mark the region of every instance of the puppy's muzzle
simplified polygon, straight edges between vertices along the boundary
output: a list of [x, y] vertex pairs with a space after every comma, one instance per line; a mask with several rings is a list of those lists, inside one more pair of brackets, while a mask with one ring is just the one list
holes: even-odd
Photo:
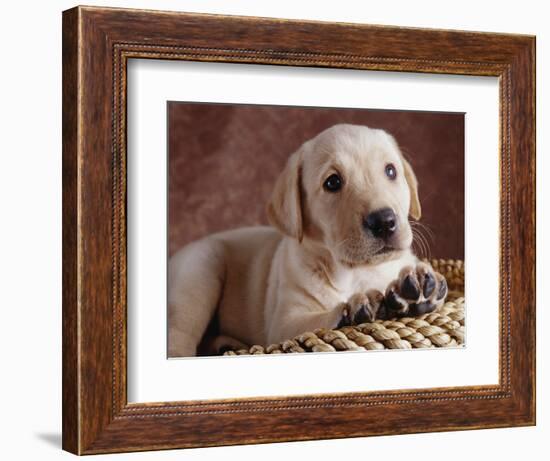
[[398, 228], [398, 223], [397, 218], [394, 212], [391, 208], [383, 208], [370, 213], [363, 221], [363, 225], [366, 230], [372, 233], [373, 236], [385, 240], [391, 238]]

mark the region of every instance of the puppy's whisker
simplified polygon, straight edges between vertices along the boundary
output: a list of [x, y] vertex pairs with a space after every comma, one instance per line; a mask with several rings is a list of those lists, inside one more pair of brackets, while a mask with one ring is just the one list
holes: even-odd
[[428, 238], [424, 235], [423, 231], [427, 233], [429, 237], [433, 239], [431, 230], [425, 226], [422, 226], [418, 223], [411, 223], [411, 228], [413, 235], [413, 241], [419, 249], [423, 257], [428, 258], [431, 256], [430, 245]]
[[433, 231], [430, 228], [430, 227], [423, 223], [415, 221], [409, 221], [411, 227], [416, 229], [421, 232], [423, 231], [427, 233], [430, 238], [430, 239], [434, 240], [435, 236]]
[[426, 238], [421, 232], [417, 232], [418, 238], [422, 243], [424, 252], [425, 253], [425, 257], [429, 257], [429, 252], [430, 254], [429, 248], [429, 244]]
[[416, 252], [417, 252], [419, 256], [424, 257], [428, 256], [427, 255], [426, 245], [422, 239], [417, 237], [415, 241], [414, 242], [416, 245]]
[[426, 250], [425, 246], [425, 242], [422, 236], [415, 228], [411, 228], [413, 236], [413, 244], [417, 247], [419, 251], [422, 255], [424, 254]]
[[424, 244], [421, 239], [417, 234], [413, 233], [413, 246], [416, 254], [422, 257], [424, 256], [425, 252], [425, 248]]
[[434, 240], [434, 235], [432, 231], [425, 227], [424, 231], [428, 234], [427, 236], [423, 234], [423, 237], [425, 241], [427, 249], [427, 257], [431, 259], [431, 249], [430, 240], [433, 244]]
[[432, 242], [435, 238], [435, 235], [433, 231], [430, 228], [430, 227], [425, 224], [421, 222], [417, 222], [414, 221], [410, 223], [419, 229], [421, 229], [425, 231], [432, 240]]

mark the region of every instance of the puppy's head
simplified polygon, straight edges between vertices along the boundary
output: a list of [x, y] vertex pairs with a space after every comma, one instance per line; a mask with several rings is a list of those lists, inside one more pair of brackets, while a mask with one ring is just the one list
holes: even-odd
[[410, 248], [412, 241], [412, 233], [408, 218], [419, 219], [421, 213], [417, 190], [417, 180], [411, 167], [402, 155], [394, 138], [384, 131], [363, 126], [340, 124], [329, 128], [305, 143], [290, 157], [284, 170], [277, 180], [267, 211], [270, 222], [282, 232], [301, 241], [306, 238], [320, 243], [330, 251], [334, 259], [348, 266], [371, 264], [399, 257], [402, 252]]

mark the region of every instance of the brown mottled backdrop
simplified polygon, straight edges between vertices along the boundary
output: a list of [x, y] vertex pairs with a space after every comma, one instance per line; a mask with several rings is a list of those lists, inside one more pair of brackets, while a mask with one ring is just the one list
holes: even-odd
[[267, 224], [265, 206], [276, 178], [289, 156], [306, 140], [335, 123], [350, 123], [385, 129], [393, 135], [412, 164], [419, 181], [419, 191], [423, 214], [421, 221], [432, 231], [433, 237], [429, 239], [431, 257], [464, 258], [464, 114], [356, 109], [308, 108], [275, 106], [210, 104], [170, 102], [168, 106], [169, 140], [169, 250], [171, 254], [184, 244], [213, 232], [242, 226]]

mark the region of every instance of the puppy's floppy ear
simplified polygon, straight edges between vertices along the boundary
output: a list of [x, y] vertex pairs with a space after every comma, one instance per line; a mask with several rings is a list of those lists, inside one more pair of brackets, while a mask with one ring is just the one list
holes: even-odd
[[302, 162], [301, 149], [290, 156], [284, 169], [280, 174], [276, 182], [269, 202], [267, 206], [267, 214], [269, 222], [283, 233], [297, 239], [301, 242], [303, 238], [303, 226], [302, 207], [301, 186]]
[[409, 188], [410, 194], [410, 204], [409, 213], [412, 218], [416, 220], [419, 220], [421, 216], [421, 208], [419, 199], [418, 194], [418, 182], [411, 165], [404, 157], [402, 154], [401, 157], [402, 163], [404, 167], [405, 178]]

